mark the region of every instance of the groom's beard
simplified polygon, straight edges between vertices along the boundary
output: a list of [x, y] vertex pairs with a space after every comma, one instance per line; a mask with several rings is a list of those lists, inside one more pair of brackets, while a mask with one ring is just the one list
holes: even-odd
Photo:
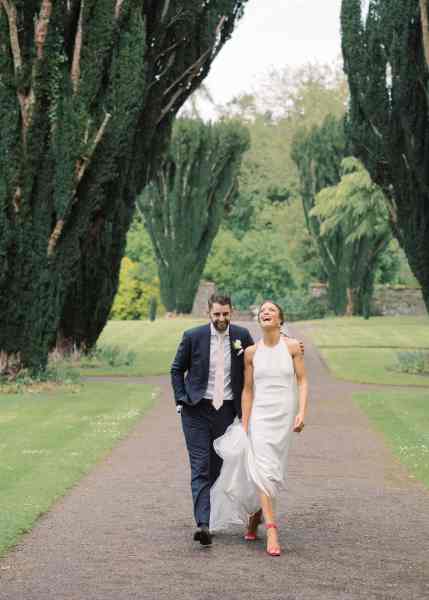
[[221, 322], [216, 320], [212, 320], [213, 325], [216, 330], [221, 333], [225, 332], [229, 326], [230, 320]]

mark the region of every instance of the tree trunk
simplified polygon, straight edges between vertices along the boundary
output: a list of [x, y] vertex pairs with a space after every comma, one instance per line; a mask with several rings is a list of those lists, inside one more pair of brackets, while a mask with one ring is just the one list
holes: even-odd
[[173, 273], [169, 272], [171, 271], [158, 263], [159, 274], [160, 282], [160, 293], [162, 302], [168, 312], [177, 312], [176, 289]]
[[426, 308], [429, 314], [429, 284], [423, 289], [422, 287], [422, 296], [425, 303]]
[[328, 300], [329, 308], [333, 311], [335, 315], [340, 316], [346, 314], [348, 301], [347, 290], [347, 284], [348, 278], [344, 272], [340, 269], [327, 271], [328, 279]]

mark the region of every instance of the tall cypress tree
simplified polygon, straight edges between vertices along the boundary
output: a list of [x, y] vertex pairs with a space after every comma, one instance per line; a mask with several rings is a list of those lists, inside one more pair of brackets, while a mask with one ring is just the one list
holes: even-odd
[[429, 105], [429, 4], [428, 0], [371, 0], [365, 14], [360, 0], [343, 0], [341, 17], [344, 64], [350, 87], [349, 131], [353, 144], [353, 153], [362, 160], [375, 182], [381, 186], [387, 198], [392, 230], [406, 254], [412, 271], [421, 285], [426, 306], [429, 311]]
[[348, 314], [360, 314], [369, 319], [377, 267], [392, 237], [388, 221], [387, 208], [384, 195], [379, 187], [374, 184], [361, 162], [351, 156], [342, 161], [342, 179], [337, 186], [324, 188], [316, 197], [316, 203], [310, 214], [319, 219], [321, 239], [328, 240], [339, 233], [344, 242], [341, 259], [342, 268], [347, 282], [347, 292], [349, 303]]
[[300, 190], [307, 227], [317, 244], [323, 267], [329, 280], [328, 293], [330, 307], [336, 314], [340, 315], [346, 312], [348, 301], [347, 292], [348, 284], [348, 262], [345, 253], [346, 244], [344, 231], [339, 227], [330, 237], [320, 235], [320, 220], [311, 212], [315, 205], [317, 194], [324, 188], [337, 185], [341, 178], [341, 162], [347, 155], [347, 145], [344, 130], [344, 121], [329, 114], [320, 127], [315, 125], [311, 130], [299, 130], [294, 138], [292, 146], [292, 157], [297, 166], [300, 182]]
[[81, 332], [84, 343], [93, 343], [105, 323], [116, 288], [120, 261], [135, 202], [167, 142], [175, 113], [208, 72], [211, 62], [230, 35], [246, 0], [216, 0], [198, 3], [192, 0], [0, 0], [0, 371], [6, 372], [16, 364], [38, 369], [46, 364], [48, 350], [54, 344], [60, 325], [66, 337]]
[[166, 161], [158, 171], [154, 180], [144, 191], [139, 202], [153, 244], [159, 271], [162, 301], [168, 310], [187, 314], [191, 311], [194, 299], [206, 261], [226, 208], [231, 202], [237, 188], [237, 179], [242, 157], [249, 144], [249, 132], [237, 121], [223, 121], [213, 124], [206, 124], [201, 120], [179, 119], [175, 125], [171, 143]]

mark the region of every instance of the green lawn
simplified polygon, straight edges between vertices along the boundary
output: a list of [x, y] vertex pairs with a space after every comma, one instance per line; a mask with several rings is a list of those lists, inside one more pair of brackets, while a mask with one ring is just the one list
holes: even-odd
[[366, 413], [376, 428], [384, 434], [387, 442], [395, 454], [408, 469], [412, 475], [420, 480], [429, 488], [429, 390], [405, 390], [403, 391], [395, 391], [360, 393], [356, 394], [352, 397]]
[[401, 373], [394, 370], [397, 359], [397, 352], [421, 348], [429, 348], [429, 317], [378, 317], [367, 320], [356, 317], [352, 318], [340, 318], [306, 322], [296, 324], [309, 335], [318, 348], [332, 373], [338, 378], [360, 383], [370, 383], [417, 386], [429, 386], [429, 376]]
[[397, 317], [376, 317], [366, 320], [360, 317], [348, 317], [324, 319], [316, 321], [303, 322], [302, 325], [311, 332], [311, 337], [318, 347], [377, 347], [416, 348], [429, 348], [429, 316], [399, 316]]
[[154, 322], [144, 321], [110, 321], [103, 332], [98, 342], [99, 346], [107, 345], [120, 347], [124, 351], [133, 351], [138, 355], [134, 366], [88, 368], [83, 368], [80, 372], [84, 375], [121, 375], [136, 376], [159, 375], [168, 373], [178, 345], [184, 331], [189, 328], [205, 323], [206, 321], [187, 318], [177, 318], [173, 319], [159, 319]]
[[47, 511], [56, 499], [60, 497], [99, 461], [116, 442], [127, 433], [148, 407], [153, 403], [155, 392], [153, 387], [145, 385], [93, 383], [77, 388], [77, 392], [58, 390], [53, 392], [0, 395], [0, 555], [17, 541], [19, 535], [31, 528], [38, 516]]
[[[429, 348], [429, 317], [384, 317], [367, 320], [360, 318], [337, 318], [296, 324], [313, 340], [334, 376], [338, 378], [355, 382], [405, 386], [403, 390], [387, 389], [383, 391], [356, 393], [353, 397], [356, 403], [362, 408], [376, 428], [384, 434], [388, 444], [414, 477], [418, 478], [429, 488], [429, 376], [415, 375], [397, 372], [392, 369], [397, 361], [397, 353], [401, 351], [422, 348]], [[425, 385], [427, 389], [418, 389]]]

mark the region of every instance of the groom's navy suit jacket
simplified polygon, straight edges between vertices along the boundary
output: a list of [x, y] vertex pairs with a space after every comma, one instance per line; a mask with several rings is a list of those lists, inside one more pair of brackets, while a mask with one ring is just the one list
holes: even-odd
[[[187, 330], [184, 334], [171, 367], [171, 378], [176, 404], [187, 404], [194, 406], [203, 398], [207, 388], [209, 374], [210, 348], [211, 335], [210, 324]], [[253, 345], [253, 340], [248, 330], [230, 323], [229, 334], [231, 346], [231, 383], [234, 407], [237, 415], [241, 416], [241, 396], [244, 380], [244, 350], [249, 346]], [[242, 352], [234, 347], [234, 343], [239, 339], [241, 343]]]

